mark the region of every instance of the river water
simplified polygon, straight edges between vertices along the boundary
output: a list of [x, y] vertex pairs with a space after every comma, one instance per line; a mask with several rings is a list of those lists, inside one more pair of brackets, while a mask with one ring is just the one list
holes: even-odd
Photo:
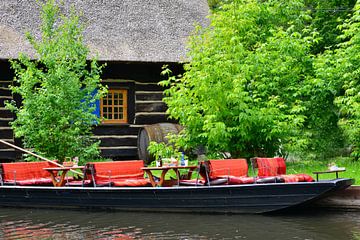
[[330, 212], [325, 210], [300, 212], [278, 215], [225, 215], [191, 214], [155, 213], [106, 212], [67, 211], [61, 210], [18, 209], [12, 208], [0, 208], [0, 239], [111, 239], [265, 239], [296, 239], [317, 240], [321, 239], [328, 240], [346, 240], [351, 239], [360, 240], [360, 212]]

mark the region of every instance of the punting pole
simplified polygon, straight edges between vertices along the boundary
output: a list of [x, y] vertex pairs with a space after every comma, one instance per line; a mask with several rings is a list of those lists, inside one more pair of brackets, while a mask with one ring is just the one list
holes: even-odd
[[[13, 148], [21, 151], [31, 155], [37, 158], [45, 161], [50, 162], [60, 167], [64, 167], [64, 166], [56, 162], [41, 156], [27, 150], [19, 147], [17, 146], [0, 139], [0, 143], [2, 143]], [[83, 173], [76, 171], [72, 169], [69, 170], [72, 172], [81, 175], [83, 175]]]

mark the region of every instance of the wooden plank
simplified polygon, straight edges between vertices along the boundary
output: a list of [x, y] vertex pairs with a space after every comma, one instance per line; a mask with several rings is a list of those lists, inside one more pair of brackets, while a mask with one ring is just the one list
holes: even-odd
[[5, 162], [14, 161], [17, 157], [17, 153], [14, 149], [10, 149], [6, 150], [1, 149], [0, 152], [0, 162]]
[[10, 118], [0, 118], [0, 127], [9, 127], [10, 126], [10, 122], [14, 119]]
[[121, 149], [101, 149], [101, 154], [103, 157], [107, 157], [112, 158], [115, 160], [124, 159], [130, 159], [128, 160], [134, 159], [138, 159], [137, 154], [137, 148], [125, 148]]
[[[10, 147], [2, 143], [0, 143], [0, 150], [3, 151], [6, 149], [6, 151], [14, 151], [14, 149], [10, 148], [8, 148]], [[2, 140], [12, 144], [14, 144], [14, 140], [12, 139], [0, 139]], [[1, 157], [1, 152], [0, 155]]]
[[135, 119], [135, 124], [152, 124], [166, 122], [170, 122], [175, 123], [176, 121], [167, 118], [169, 117], [164, 113], [137, 113]]
[[13, 132], [11, 128], [2, 128], [4, 127], [0, 128], [0, 133], [1, 139], [12, 139], [13, 137]]
[[15, 114], [8, 110], [2, 107], [0, 107], [0, 118], [14, 118], [15, 116]]
[[165, 112], [167, 108], [166, 104], [164, 102], [160, 101], [156, 102], [148, 101], [143, 101], [141, 102], [136, 102], [136, 111], [139, 112]]
[[10, 89], [4, 87], [0, 87], [0, 96], [3, 96], [1, 97], [6, 96], [12, 96], [12, 93]]
[[139, 131], [140, 127], [135, 127], [137, 126], [132, 127], [131, 125], [118, 125], [114, 124], [110, 125], [103, 124], [94, 128], [93, 131], [94, 135], [137, 135]]
[[161, 101], [163, 97], [163, 93], [161, 92], [146, 92], [140, 91], [142, 92], [136, 92], [136, 101]]
[[163, 87], [160, 86], [156, 83], [142, 83], [136, 82], [136, 86], [135, 87], [136, 91], [162, 91], [164, 90]]
[[10, 85], [12, 85], [12, 81], [1, 81], [0, 79], [0, 87], [3, 88], [9, 88]]
[[2, 108], [2, 110], [5, 106], [5, 102], [7, 101], [11, 101], [12, 99], [12, 97], [10, 96], [0, 96], [0, 108]]
[[104, 147], [123, 146], [137, 146], [137, 136], [131, 137], [125, 137], [121, 138], [115, 137], [107, 136], [100, 139], [101, 141], [100, 147]]
[[[3, 144], [0, 143], [0, 151], [9, 150], [10, 151], [11, 150], [12, 151], [14, 149], [9, 148], [7, 145]], [[10, 141], [6, 141], [13, 144], [15, 142], [11, 141], [13, 142]]]

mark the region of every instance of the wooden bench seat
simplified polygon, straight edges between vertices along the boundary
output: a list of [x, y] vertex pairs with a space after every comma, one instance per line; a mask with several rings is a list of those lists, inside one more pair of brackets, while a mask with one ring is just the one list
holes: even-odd
[[147, 186], [151, 186], [149, 179], [144, 178], [144, 171], [140, 168], [144, 167], [144, 162], [141, 160], [130, 160], [128, 161], [100, 162], [93, 162], [86, 164], [85, 168], [86, 170], [85, 172], [86, 178], [91, 180], [94, 186], [115, 186], [122, 187], [129, 186], [134, 187]]
[[53, 185], [51, 177], [49, 172], [45, 171], [44, 168], [55, 167], [57, 165], [45, 161], [40, 162], [25, 162], [5, 163], [1, 163], [1, 184], [22, 185]]
[[278, 180], [285, 182], [313, 182], [314, 180], [310, 175], [306, 174], [286, 174], [286, 164], [285, 159], [281, 157], [267, 158], [261, 158], [257, 157], [259, 158], [253, 158], [251, 159], [254, 169], [256, 168], [258, 169], [258, 173], [257, 174], [259, 178], [262, 178], [277, 177]]
[[226, 183], [230, 185], [245, 184], [249, 184], [254, 183], [254, 177], [248, 177], [248, 165], [246, 159], [223, 159], [221, 160], [208, 160], [209, 170], [209, 181], [213, 181], [217, 179], [226, 179], [227, 181]]
[[219, 160], [210, 160], [202, 162], [199, 169], [200, 173], [201, 179], [184, 180], [180, 181], [180, 184], [185, 185], [218, 185], [225, 184], [232, 185], [245, 184], [249, 184], [254, 183], [254, 177], [248, 177], [248, 165], [246, 159], [221, 159]]

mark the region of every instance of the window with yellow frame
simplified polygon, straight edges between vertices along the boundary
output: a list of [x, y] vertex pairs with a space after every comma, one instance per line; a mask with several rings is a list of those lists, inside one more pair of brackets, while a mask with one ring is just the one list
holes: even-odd
[[100, 102], [100, 111], [102, 122], [102, 123], [106, 124], [127, 123], [128, 121], [127, 110], [128, 106], [127, 99], [127, 90], [121, 89], [123, 90], [117, 89], [109, 89], [107, 95], [102, 98]]

